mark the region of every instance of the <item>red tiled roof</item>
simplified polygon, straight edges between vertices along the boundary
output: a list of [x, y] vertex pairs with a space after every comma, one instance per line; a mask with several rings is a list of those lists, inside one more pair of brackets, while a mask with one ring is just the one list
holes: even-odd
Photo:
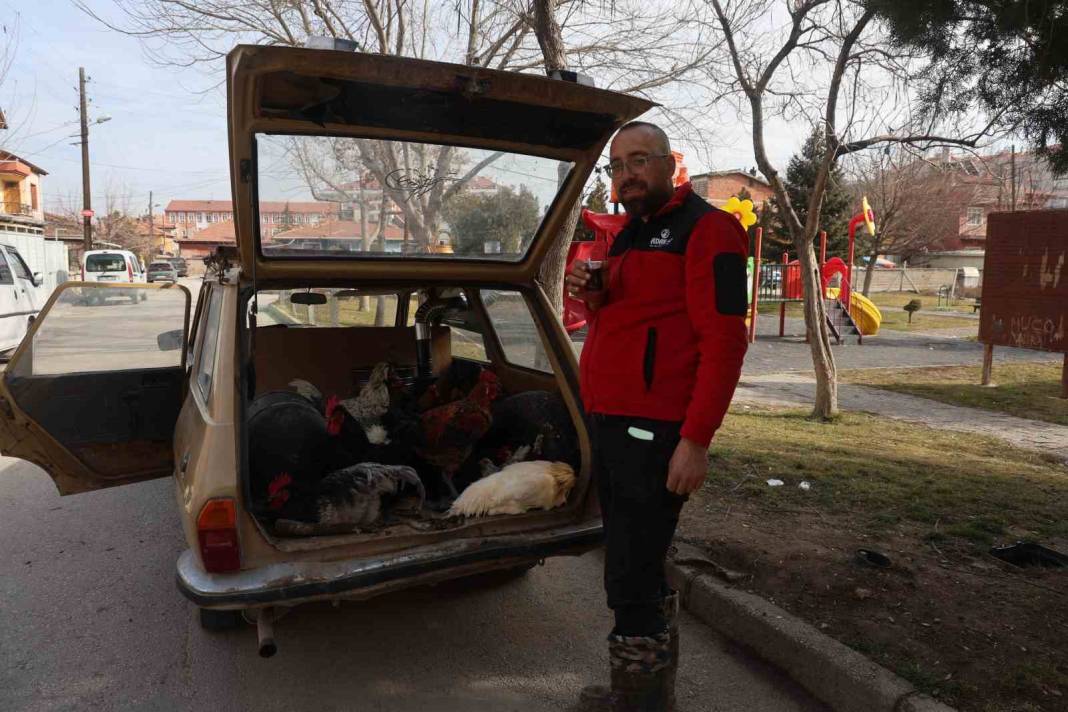
[[225, 221], [213, 224], [188, 236], [183, 239], [179, 239], [178, 242], [213, 242], [236, 243], [234, 222], [230, 221]]
[[[296, 213], [316, 214], [321, 213], [336, 213], [338, 209], [338, 204], [330, 202], [274, 201], [260, 201], [260, 213], [282, 213], [288, 208], [289, 212]], [[170, 200], [164, 212], [233, 212], [232, 200]]]
[[23, 163], [37, 173], [43, 176], [48, 174], [48, 172], [27, 160], [9, 152], [8, 151], [0, 150], [0, 160], [5, 161], [15, 161]]
[[[281, 240], [303, 237], [312, 237], [342, 239], [357, 239], [361, 237], [361, 225], [357, 221], [327, 220], [317, 225], [307, 225], [283, 232], [276, 233], [272, 239]], [[386, 240], [403, 240], [403, 228], [388, 223], [386, 230]], [[368, 232], [373, 236], [377, 236], [378, 232], [377, 223], [368, 223]]]

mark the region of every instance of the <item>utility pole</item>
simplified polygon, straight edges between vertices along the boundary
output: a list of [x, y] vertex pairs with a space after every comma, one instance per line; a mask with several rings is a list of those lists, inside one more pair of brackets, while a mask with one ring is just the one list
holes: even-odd
[[85, 87], [86, 81], [84, 68], [80, 67], [79, 73], [81, 143], [83, 190], [83, 228], [84, 252], [92, 250], [92, 220], [88, 145], [88, 132], [87, 103]]
[[[153, 192], [150, 190], [148, 208], [148, 240], [149, 250], [151, 250], [153, 239], [154, 230], [153, 229]], [[166, 250], [162, 249], [165, 247], [161, 238], [161, 245], [160, 252], [161, 254]], [[148, 258], [152, 258], [150, 254]]]

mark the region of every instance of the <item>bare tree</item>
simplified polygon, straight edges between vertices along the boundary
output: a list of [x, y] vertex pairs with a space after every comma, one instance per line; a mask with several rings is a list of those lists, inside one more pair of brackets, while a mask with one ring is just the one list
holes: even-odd
[[861, 293], [868, 296], [879, 255], [890, 254], [907, 257], [956, 238], [959, 230], [959, 208], [970, 204], [975, 193], [975, 185], [955, 180], [950, 168], [943, 164], [922, 159], [904, 149], [888, 150], [859, 156], [850, 163], [851, 187], [858, 205], [863, 195], [867, 197], [878, 220], [878, 229], [873, 237], [865, 231], [858, 231], [857, 252], [869, 257]]
[[[736, 97], [751, 121], [754, 152], [758, 168], [771, 185], [802, 268], [805, 319], [817, 385], [813, 416], [829, 420], [837, 414], [837, 379], [813, 241], [818, 231], [822, 202], [832, 165], [844, 155], [882, 144], [915, 145], [922, 149], [937, 145], [976, 145], [990, 130], [992, 123], [965, 132], [950, 128], [941, 132], [930, 117], [925, 124], [910, 111], [910, 77], [923, 58], [888, 51], [871, 12], [862, 2], [846, 0], [707, 0], [711, 11], [710, 22], [724, 34], [724, 51], [708, 64], [709, 79], [721, 79], [718, 98]], [[803, 135], [816, 126], [824, 130], [824, 152], [816, 175], [804, 224], [799, 220], [779, 173], [768, 153], [765, 137], [766, 123], [773, 118], [782, 118], [803, 126]]]
[[[685, 10], [667, 2], [651, 5], [641, 0], [619, 0], [606, 6], [574, 0], [461, 0], [455, 3], [418, 3], [402, 0], [114, 0], [126, 17], [122, 26], [111, 24], [94, 14], [87, 1], [74, 0], [83, 11], [116, 30], [139, 37], [154, 61], [170, 65], [204, 64], [216, 68], [236, 42], [299, 46], [312, 34], [356, 40], [364, 51], [457, 62], [505, 70], [545, 72], [568, 67], [595, 76], [600, 86], [657, 99], [674, 88], [701, 80], [701, 69], [717, 48], [706, 28], [692, 22]], [[395, 143], [338, 141], [343, 155], [295, 155], [301, 170], [324, 185], [335, 167], [347, 172], [363, 168], [381, 182], [388, 167], [430, 165], [449, 171], [457, 158], [442, 149], [428, 149], [436, 155], [402, 155]], [[441, 195], [427, 195], [417, 204], [399, 200], [400, 194], [389, 196], [397, 203], [416, 244], [432, 244]], [[562, 309], [562, 277], [571, 230], [561, 231], [539, 277], [555, 309]], [[665, 122], [699, 141], [700, 130], [695, 120], [702, 110], [696, 101], [672, 95], [671, 109], [663, 111]]]

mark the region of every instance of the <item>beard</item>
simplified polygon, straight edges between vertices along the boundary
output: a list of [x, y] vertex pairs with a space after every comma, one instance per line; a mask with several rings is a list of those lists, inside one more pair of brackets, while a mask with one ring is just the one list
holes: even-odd
[[646, 182], [640, 179], [631, 179], [620, 186], [619, 195], [621, 196], [630, 188], [639, 189], [639, 193], [631, 197], [621, 198], [621, 202], [628, 214], [646, 218], [657, 212], [662, 206], [668, 202], [674, 193], [674, 188], [670, 183], [665, 186], [653, 188]]

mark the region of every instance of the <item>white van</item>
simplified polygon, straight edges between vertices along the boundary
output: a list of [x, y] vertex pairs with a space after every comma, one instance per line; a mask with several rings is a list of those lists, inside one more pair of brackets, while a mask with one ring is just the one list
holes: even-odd
[[[82, 262], [82, 281], [91, 282], [120, 283], [147, 283], [145, 271], [138, 257], [132, 251], [117, 249], [91, 250], [84, 254]], [[132, 303], [139, 298], [143, 300], [145, 295], [140, 291], [110, 290], [106, 293], [110, 296], [129, 298]]]
[[0, 244], [0, 352], [7, 351], [19, 345], [29, 326], [37, 316], [47, 296], [41, 287], [43, 280], [39, 273], [32, 273], [18, 251], [12, 246]]

